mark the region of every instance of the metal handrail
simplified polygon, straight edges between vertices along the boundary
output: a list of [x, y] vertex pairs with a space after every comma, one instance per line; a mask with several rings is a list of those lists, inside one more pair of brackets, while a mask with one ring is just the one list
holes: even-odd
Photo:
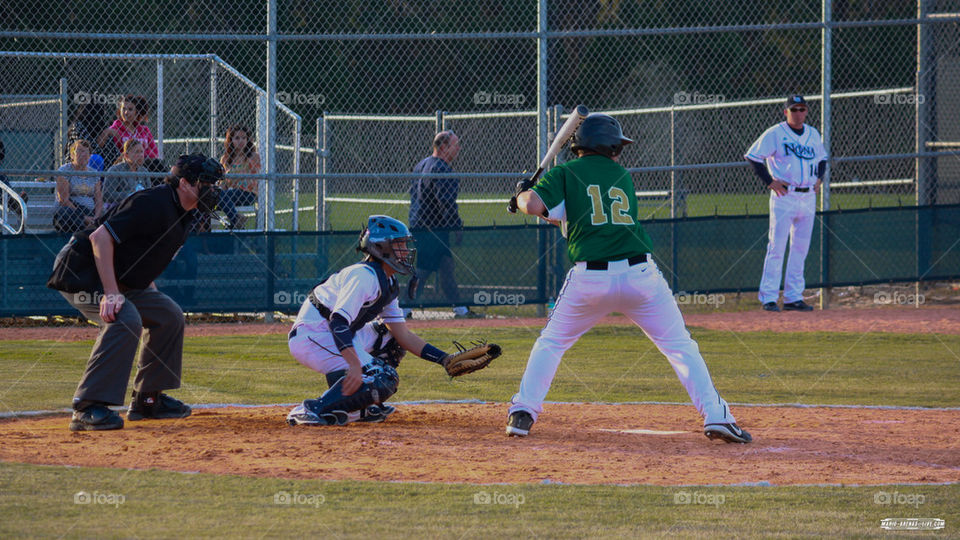
[[[4, 183], [0, 183], [0, 191], [2, 191], [2, 196], [0, 196], [0, 202], [2, 202], [2, 208], [0, 208], [0, 226], [4, 232], [15, 235], [22, 233], [27, 221], [27, 207], [20, 195], [10, 187]], [[21, 219], [18, 230], [11, 227], [8, 222], [8, 197], [10, 197], [19, 204]]]

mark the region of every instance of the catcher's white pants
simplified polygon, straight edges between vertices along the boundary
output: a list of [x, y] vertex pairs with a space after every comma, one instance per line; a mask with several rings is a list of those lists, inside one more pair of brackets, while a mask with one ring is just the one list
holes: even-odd
[[587, 270], [585, 263], [577, 263], [569, 272], [553, 311], [532, 350], [518, 392], [513, 398], [509, 413], [525, 409], [536, 419], [542, 411], [542, 406], [563, 354], [588, 330], [610, 312], [621, 312], [637, 324], [667, 358], [705, 423], [734, 423], [735, 419], [714, 386], [697, 344], [690, 336], [669, 286], [653, 261], [630, 266], [626, 260], [610, 262], [607, 270]]
[[790, 239], [790, 249], [784, 281], [784, 302], [788, 303], [802, 300], [805, 287], [804, 272], [804, 263], [808, 252], [815, 219], [816, 205], [816, 194], [812, 191], [801, 193], [791, 191], [780, 197], [771, 190], [768, 243], [758, 297], [761, 303], [775, 302], [778, 300], [783, 266], [783, 260], [788, 238]]
[[[296, 327], [297, 334], [288, 340], [288, 347], [293, 357], [303, 365], [315, 371], [325, 374], [334, 371], [348, 369], [348, 365], [338, 350], [327, 322], [322, 320], [314, 323], [306, 323]], [[371, 362], [373, 358], [369, 353], [375, 344], [377, 336], [371, 322], [365, 325], [355, 333], [353, 345], [362, 366]]]

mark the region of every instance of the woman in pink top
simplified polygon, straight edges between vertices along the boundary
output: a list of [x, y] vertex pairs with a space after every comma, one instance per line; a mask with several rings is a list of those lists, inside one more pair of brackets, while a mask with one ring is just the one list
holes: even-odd
[[118, 105], [117, 118], [111, 125], [102, 132], [98, 138], [98, 143], [101, 147], [105, 145], [108, 139], [113, 141], [118, 150], [122, 150], [124, 143], [130, 139], [136, 139], [142, 143], [145, 159], [153, 159], [158, 158], [159, 152], [151, 131], [146, 124], [149, 118], [149, 109], [147, 101], [143, 96], [135, 96], [129, 93]]

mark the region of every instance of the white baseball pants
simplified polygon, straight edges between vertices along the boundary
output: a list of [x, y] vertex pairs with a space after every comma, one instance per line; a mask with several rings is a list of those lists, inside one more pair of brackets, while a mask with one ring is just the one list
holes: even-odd
[[535, 420], [542, 411], [542, 406], [563, 355], [581, 336], [611, 311], [621, 312], [639, 326], [669, 361], [698, 411], [707, 423], [734, 423], [735, 419], [714, 386], [697, 344], [690, 336], [671, 290], [653, 261], [630, 266], [626, 260], [610, 262], [607, 270], [587, 270], [585, 263], [577, 263], [569, 272], [553, 311], [532, 350], [517, 394], [513, 397], [510, 411], [523, 410], [530, 412]]
[[802, 300], [805, 287], [804, 264], [809, 248], [816, 212], [816, 195], [812, 190], [804, 193], [790, 191], [780, 197], [771, 190], [768, 243], [758, 297], [762, 304], [778, 301], [783, 265], [783, 260], [788, 238], [790, 239], [790, 248], [784, 281], [784, 302], [788, 303]]
[[[312, 324], [302, 324], [296, 328], [296, 335], [288, 340], [288, 347], [293, 357], [301, 364], [315, 371], [324, 374], [339, 370], [348, 370], [348, 365], [338, 350], [327, 322], [322, 320]], [[368, 323], [356, 332], [353, 340], [354, 348], [362, 365], [368, 365], [374, 358], [368, 353], [373, 347], [376, 341], [377, 333], [372, 327], [372, 323]]]

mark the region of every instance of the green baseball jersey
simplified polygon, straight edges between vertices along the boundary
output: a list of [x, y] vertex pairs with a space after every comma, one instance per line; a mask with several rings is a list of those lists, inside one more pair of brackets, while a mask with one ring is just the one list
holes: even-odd
[[638, 206], [633, 181], [628, 171], [611, 159], [600, 155], [588, 155], [557, 166], [546, 173], [532, 189], [541, 199], [549, 211], [551, 220], [566, 216], [568, 255], [572, 261], [612, 261], [652, 252], [652, 243], [638, 219]]

